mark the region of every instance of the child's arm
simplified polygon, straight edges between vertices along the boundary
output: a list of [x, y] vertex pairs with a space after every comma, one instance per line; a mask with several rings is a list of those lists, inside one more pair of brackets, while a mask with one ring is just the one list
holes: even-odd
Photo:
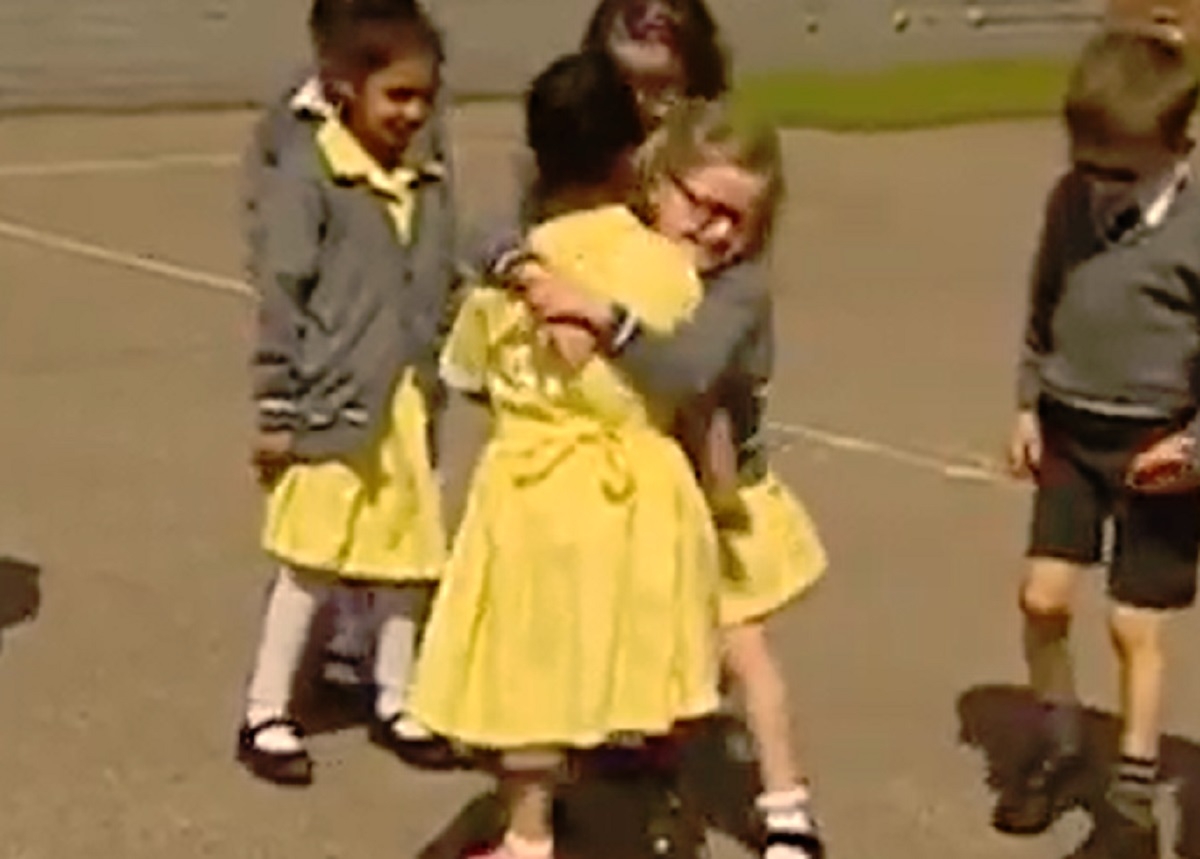
[[[599, 345], [644, 395], [676, 401], [687, 400], [708, 390], [728, 367], [736, 351], [770, 314], [769, 283], [760, 265], [741, 264], [717, 276], [708, 283], [703, 298], [691, 317], [668, 332], [646, 329], [629, 309], [599, 301], [568, 282], [550, 278], [535, 284], [525, 284], [524, 298], [542, 318], [574, 318], [599, 333]], [[490, 259], [497, 268], [507, 260], [520, 260], [516, 246], [497, 242]]]
[[1038, 401], [1041, 393], [1040, 366], [1042, 358], [1052, 347], [1050, 328], [1053, 314], [1061, 295], [1064, 263], [1062, 257], [1072, 193], [1078, 193], [1074, 178], [1067, 176], [1052, 191], [1045, 209], [1039, 242], [1031, 271], [1028, 304], [1017, 370], [1017, 402], [1018, 412], [1010, 437], [1008, 455], [1010, 473], [1017, 477], [1025, 477], [1036, 472], [1040, 465], [1042, 450], [1041, 432], [1037, 414]]
[[1068, 217], [1069, 199], [1074, 182], [1068, 178], [1061, 181], [1051, 194], [1045, 209], [1038, 245], [1030, 275], [1029, 295], [1018, 368], [1017, 391], [1018, 406], [1021, 411], [1035, 410], [1040, 394], [1040, 364], [1042, 356], [1052, 348], [1050, 331], [1053, 314], [1061, 295], [1063, 276], [1063, 249]]
[[289, 462], [294, 452], [290, 443], [300, 423], [298, 404], [302, 389], [298, 370], [302, 335], [308, 321], [307, 302], [317, 282], [317, 261], [323, 223], [323, 203], [318, 185], [297, 167], [284, 162], [265, 176], [249, 233], [252, 257], [257, 260], [252, 280], [260, 298], [257, 314], [257, 333], [252, 362], [252, 389], [257, 408], [257, 436], [254, 459], [264, 480], [269, 480], [273, 471]]
[[692, 462], [715, 519], [720, 526], [733, 527], [744, 519], [738, 493], [740, 485], [737, 447], [730, 413], [718, 404], [714, 392], [710, 393], [697, 399], [680, 411], [677, 422], [677, 436]]

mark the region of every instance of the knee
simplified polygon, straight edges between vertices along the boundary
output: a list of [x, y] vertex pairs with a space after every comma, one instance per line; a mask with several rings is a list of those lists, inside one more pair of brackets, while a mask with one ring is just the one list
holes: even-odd
[[1069, 623], [1071, 618], [1075, 575], [1075, 570], [1070, 566], [1056, 562], [1042, 560], [1034, 562], [1020, 589], [1019, 597], [1020, 609], [1030, 621], [1040, 621], [1060, 623]]
[[1028, 582], [1021, 588], [1019, 600], [1021, 610], [1029, 621], [1038, 622], [1069, 623], [1072, 615], [1072, 609], [1070, 595], [1052, 587], [1042, 587], [1033, 582]]

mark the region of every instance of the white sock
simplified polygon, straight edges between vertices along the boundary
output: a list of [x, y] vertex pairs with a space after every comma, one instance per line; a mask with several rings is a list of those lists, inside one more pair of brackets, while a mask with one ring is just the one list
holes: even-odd
[[[802, 785], [789, 790], [765, 793], [756, 800], [756, 806], [763, 815], [769, 831], [813, 835], [817, 835], [817, 824], [810, 810], [811, 796], [809, 790]], [[771, 845], [766, 852], [763, 859], [806, 859], [810, 854], [801, 848], [785, 845]]]
[[554, 853], [554, 839], [547, 839], [540, 841], [532, 841], [521, 837], [511, 832], [507, 832], [504, 839], [504, 845], [506, 852], [518, 859], [551, 859]]
[[377, 690], [376, 713], [381, 718], [391, 718], [405, 710], [415, 652], [417, 619], [422, 602], [420, 591], [415, 587], [384, 587], [376, 589], [374, 595], [376, 613], [380, 619], [374, 673]]
[[[274, 754], [286, 754], [298, 752], [303, 749], [303, 743], [298, 735], [290, 726], [282, 725], [273, 725], [262, 730], [255, 735], [254, 742], [255, 748]], [[276, 717], [255, 712], [253, 707], [248, 715], [248, 724], [253, 725], [260, 724]]]
[[[246, 696], [247, 725], [254, 726], [274, 718], [282, 718], [288, 713], [294, 679], [301, 662], [312, 622], [325, 586], [311, 577], [283, 567], [277, 576], [270, 593], [264, 617], [260, 642]], [[268, 747], [286, 743], [289, 735], [294, 747], [299, 748], [299, 740], [288, 728], [269, 728], [259, 735], [256, 745], [268, 751], [287, 750]]]

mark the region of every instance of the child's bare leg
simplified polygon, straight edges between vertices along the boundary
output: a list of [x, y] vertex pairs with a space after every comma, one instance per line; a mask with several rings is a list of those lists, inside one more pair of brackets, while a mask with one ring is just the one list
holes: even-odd
[[1165, 616], [1162, 612], [1117, 605], [1110, 618], [1110, 629], [1120, 664], [1121, 673], [1120, 684], [1123, 725], [1121, 752], [1126, 755], [1142, 758], [1153, 758], [1157, 755], [1164, 670], [1164, 659], [1162, 647], [1162, 630]]
[[804, 859], [824, 855], [815, 820], [811, 812], [809, 791], [798, 766], [793, 742], [785, 682], [770, 648], [765, 626], [760, 620], [725, 628], [723, 634], [726, 663], [734, 679], [742, 688], [751, 735], [756, 743], [764, 792], [755, 803], [765, 819], [767, 833], [766, 852], [767, 857], [795, 857]]
[[1110, 615], [1110, 631], [1120, 666], [1120, 698], [1122, 721], [1120, 744], [1121, 757], [1110, 794], [1112, 802], [1129, 817], [1143, 820], [1146, 826], [1153, 825], [1153, 792], [1157, 774], [1157, 764], [1164, 671], [1162, 632], [1165, 615], [1159, 611], [1116, 605]]
[[1081, 725], [1075, 683], [1073, 659], [1070, 650], [1070, 629], [1075, 588], [1082, 566], [1073, 563], [1054, 559], [1036, 558], [1031, 561], [1021, 591], [1024, 649], [1031, 689], [1047, 707], [1051, 737], [1058, 750], [1072, 755], [1079, 750]]
[[1074, 590], [1082, 566], [1056, 559], [1033, 558], [1019, 592], [1023, 617], [1023, 639], [1030, 686], [1043, 709], [1034, 730], [1039, 742], [1004, 786], [994, 811], [994, 825], [1002, 831], [1021, 834], [1040, 833], [1051, 825], [1059, 811], [1061, 798], [1080, 768], [1082, 745], [1082, 719], [1077, 701], [1069, 637]]
[[735, 680], [742, 688], [750, 731], [757, 746], [764, 789], [769, 793], [794, 789], [802, 782], [793, 747], [785, 683], [771, 651], [763, 622], [758, 621], [729, 627], [723, 630], [726, 663]]
[[504, 842], [498, 854], [533, 859], [546, 859], [553, 855], [554, 844], [552, 821], [552, 810], [554, 791], [562, 756], [553, 752], [535, 752], [506, 753], [499, 785], [508, 810], [508, 824]]

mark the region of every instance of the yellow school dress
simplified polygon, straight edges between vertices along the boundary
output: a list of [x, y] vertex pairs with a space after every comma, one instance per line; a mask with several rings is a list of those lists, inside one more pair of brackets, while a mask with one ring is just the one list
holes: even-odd
[[745, 515], [741, 524], [720, 528], [722, 567], [720, 594], [720, 619], [723, 626], [739, 625], [759, 621], [778, 611], [804, 594], [820, 580], [827, 567], [827, 555], [814, 523], [803, 505], [772, 471], [760, 480], [739, 490], [737, 496]]
[[[411, 368], [398, 380], [382, 435], [375, 443], [342, 459], [292, 465], [269, 493], [262, 543], [269, 554], [292, 566], [368, 583], [400, 583], [438, 578], [445, 559], [446, 539], [441, 516], [441, 500], [428, 446], [426, 405]], [[398, 240], [408, 241], [415, 199], [410, 189], [416, 173], [406, 167], [386, 173], [337, 120], [327, 120], [318, 132], [318, 142], [330, 170], [341, 178], [363, 182], [383, 198], [396, 227]]]
[[[443, 355], [443, 375], [451, 385], [489, 395], [494, 426], [472, 482], [466, 512], [427, 626], [410, 703], [411, 712], [432, 730], [473, 745], [496, 749], [595, 746], [616, 732], [665, 733], [678, 721], [707, 714], [716, 707], [718, 550], [709, 512], [687, 459], [669, 433], [675, 405], [650, 403], [628, 386], [606, 361], [595, 357], [576, 374], [567, 370], [541, 339], [524, 306], [504, 292], [479, 287], [465, 300]], [[666, 329], [692, 311], [701, 289], [681, 251], [645, 227], [624, 207], [609, 207], [559, 217], [535, 229], [530, 244], [553, 268], [601, 295], [630, 305], [648, 325]]]

